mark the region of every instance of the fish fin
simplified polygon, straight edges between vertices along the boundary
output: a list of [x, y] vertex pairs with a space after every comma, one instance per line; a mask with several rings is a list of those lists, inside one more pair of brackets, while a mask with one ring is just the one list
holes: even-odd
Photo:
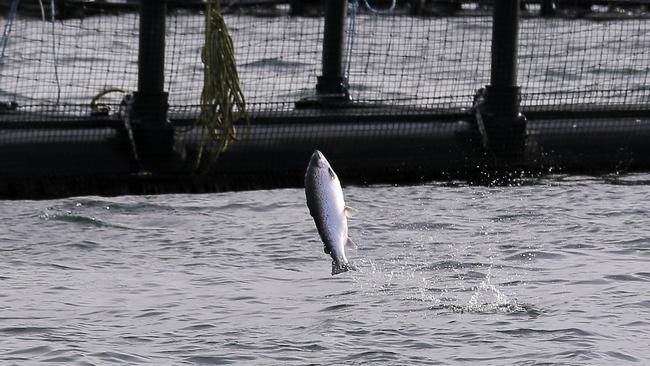
[[352, 217], [353, 213], [354, 213], [354, 209], [348, 206], [345, 206], [344, 209], [344, 213], [346, 217]]
[[346, 265], [348, 269], [349, 270], [353, 271], [357, 271], [359, 270], [357, 266], [352, 262], [348, 262]]
[[348, 237], [345, 246], [347, 247], [345, 248], [353, 249], [357, 249], [358, 247], [358, 246], [352, 239]]

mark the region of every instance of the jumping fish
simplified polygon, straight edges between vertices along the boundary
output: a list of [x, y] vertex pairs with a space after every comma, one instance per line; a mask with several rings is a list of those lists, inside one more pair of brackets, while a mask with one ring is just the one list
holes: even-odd
[[357, 270], [347, 259], [345, 253], [345, 247], [357, 247], [348, 236], [347, 218], [352, 210], [345, 205], [340, 181], [325, 157], [320, 151], [316, 150], [312, 155], [305, 174], [305, 187], [306, 199], [310, 214], [314, 220], [320, 237], [324, 244], [324, 251], [332, 257], [332, 276], [350, 270]]

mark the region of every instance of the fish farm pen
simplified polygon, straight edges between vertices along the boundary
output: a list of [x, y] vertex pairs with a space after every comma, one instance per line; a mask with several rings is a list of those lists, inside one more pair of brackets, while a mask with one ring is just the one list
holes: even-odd
[[197, 192], [302, 186], [306, 166], [315, 148], [324, 152], [344, 184], [416, 183], [439, 179], [463, 179], [482, 182], [554, 172], [597, 174], [650, 170], [650, 1], [526, 0], [481, 1], [445, 0], [328, 0], [318, 1], [242, 0], [238, 1], [106, 0], [7, 0], [0, 7], [0, 198], [42, 198], [74, 195]]

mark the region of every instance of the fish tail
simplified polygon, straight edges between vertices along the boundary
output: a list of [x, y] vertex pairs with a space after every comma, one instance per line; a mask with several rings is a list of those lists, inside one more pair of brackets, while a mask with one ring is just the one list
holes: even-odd
[[345, 262], [333, 261], [332, 264], [332, 275], [336, 275], [342, 273], [352, 270], [353, 271], [358, 271], [357, 267], [353, 265], [353, 264], [349, 262]]

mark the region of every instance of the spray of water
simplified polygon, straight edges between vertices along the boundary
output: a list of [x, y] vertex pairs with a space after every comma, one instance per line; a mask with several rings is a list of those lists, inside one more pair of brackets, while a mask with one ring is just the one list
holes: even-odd
[[[525, 305], [518, 302], [514, 294], [510, 293], [497, 283], [504, 280], [502, 271], [492, 263], [474, 264], [476, 270], [468, 270], [469, 263], [448, 261], [440, 265], [430, 265], [421, 261], [426, 258], [416, 251], [401, 257], [397, 257], [387, 260], [365, 258], [357, 259], [357, 264], [361, 271], [351, 274], [358, 291], [368, 298], [388, 303], [395, 301], [416, 311], [456, 312], [461, 313], [514, 313], [527, 311]], [[469, 273], [479, 273], [486, 270], [484, 277], [467, 275]]]

